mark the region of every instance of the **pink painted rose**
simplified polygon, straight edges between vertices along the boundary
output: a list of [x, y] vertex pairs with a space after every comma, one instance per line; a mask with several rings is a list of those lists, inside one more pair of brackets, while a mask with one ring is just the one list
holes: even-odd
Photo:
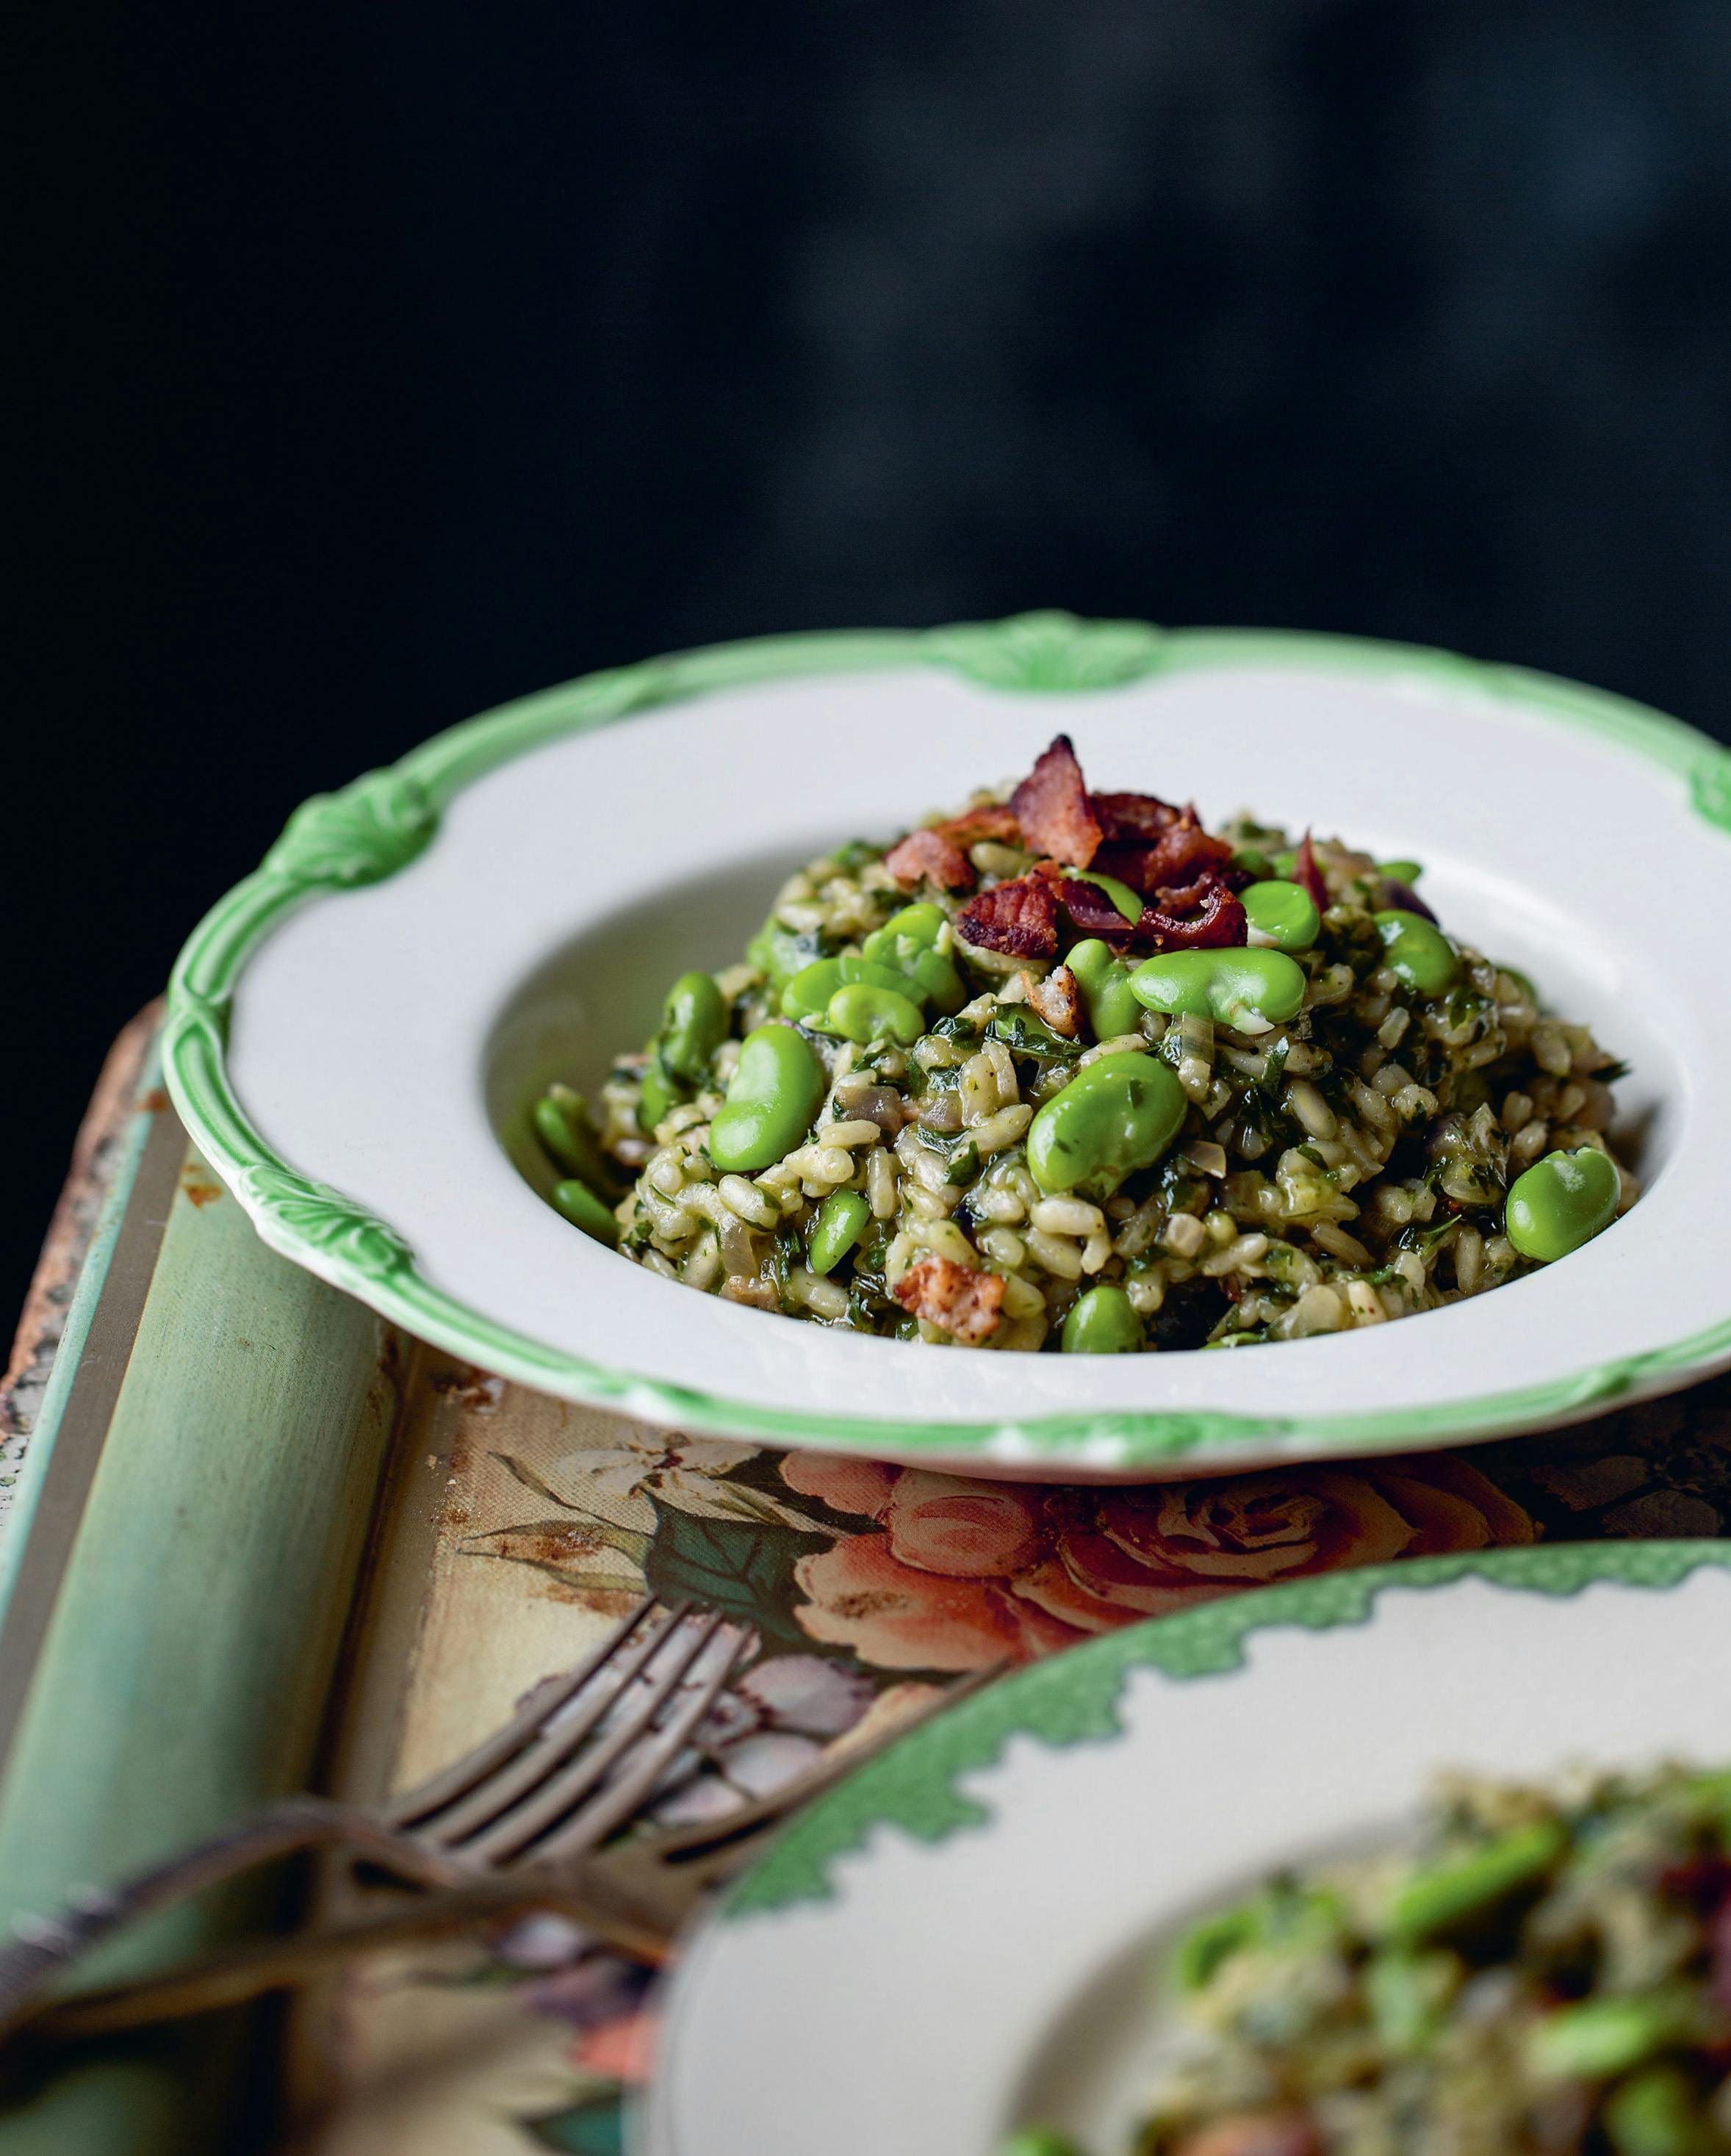
[[1000, 1661], [1028, 1661], [1082, 1636], [1247, 1587], [1400, 1558], [1532, 1542], [1536, 1532], [1529, 1517], [1466, 1461], [1447, 1455], [1335, 1467], [1312, 1466], [1185, 1484], [1053, 1490], [795, 1454], [781, 1471], [794, 1490], [877, 1523], [799, 1562], [799, 1620], [813, 1638], [848, 1647], [879, 1668], [962, 1671]]

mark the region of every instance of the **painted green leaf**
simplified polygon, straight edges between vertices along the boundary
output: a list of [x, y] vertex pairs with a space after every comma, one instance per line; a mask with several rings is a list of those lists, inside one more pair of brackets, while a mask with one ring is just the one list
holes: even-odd
[[1140, 622], [1086, 621], [1063, 611], [1030, 613], [1000, 622], [959, 624], [932, 631], [923, 644], [927, 657], [989, 687], [1032, 691], [1083, 690], [1106, 688], [1142, 678], [1158, 666], [1165, 639], [1161, 630]]
[[810, 1545], [803, 1534], [754, 1520], [700, 1518], [688, 1512], [665, 1509], [645, 1565], [646, 1582], [665, 1604], [684, 1598], [754, 1628], [767, 1639], [810, 1648], [811, 1643], [792, 1615], [794, 1565]]
[[338, 793], [313, 797], [295, 811], [263, 864], [265, 873], [301, 882], [350, 887], [381, 881], [408, 864], [425, 848], [437, 827], [437, 814], [423, 787], [416, 781], [389, 769], [366, 773]]
[[569, 2109], [516, 2121], [538, 2147], [566, 2153], [566, 2156], [624, 2156], [624, 2144], [622, 2107], [616, 2096], [586, 2101]]
[[259, 1167], [249, 1170], [242, 1179], [242, 1194], [256, 1215], [265, 1240], [293, 1257], [310, 1253], [374, 1281], [411, 1269], [413, 1255], [406, 1240], [394, 1229], [341, 1193], [280, 1168]]

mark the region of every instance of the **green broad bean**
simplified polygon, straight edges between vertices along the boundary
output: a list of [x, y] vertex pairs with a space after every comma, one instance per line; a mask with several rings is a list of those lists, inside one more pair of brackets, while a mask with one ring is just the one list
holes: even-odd
[[1183, 1125], [1189, 1101], [1170, 1067], [1139, 1051], [1125, 1051], [1105, 1056], [1082, 1070], [1038, 1110], [1030, 1127], [1026, 1140], [1028, 1164], [1037, 1185], [1046, 1196], [1074, 1190], [1096, 1200], [1111, 1196], [1130, 1175], [1153, 1164], [1165, 1152]]
[[647, 1134], [651, 1134], [682, 1096], [659, 1059], [652, 1059], [644, 1073], [637, 1111], [638, 1127]]
[[1062, 1327], [1061, 1347], [1063, 1353], [1117, 1353], [1140, 1350], [1144, 1343], [1142, 1322], [1122, 1287], [1103, 1283], [1085, 1291], [1071, 1308]]
[[1414, 1945], [1487, 1912], [1519, 1889], [1536, 1881], [1561, 1855], [1568, 1841], [1565, 1831], [1556, 1821], [1549, 1820], [1509, 1830], [1467, 1856], [1426, 1866], [1409, 1876], [1394, 1896], [1383, 1927], [1387, 1936], [1400, 1944]]
[[1018, 2129], [1001, 2146], [997, 2156], [1081, 2156], [1076, 2144], [1066, 2137], [1041, 2127]]
[[552, 1193], [552, 1204], [566, 1219], [592, 1238], [613, 1248], [618, 1245], [620, 1235], [619, 1225], [610, 1209], [587, 1183], [575, 1178], [557, 1183]]
[[968, 989], [952, 959], [945, 952], [926, 947], [911, 952], [902, 963], [902, 968], [922, 998], [947, 1016], [960, 1010], [968, 999]]
[[917, 901], [894, 912], [880, 929], [866, 937], [862, 948], [866, 958], [889, 963], [897, 963], [902, 948], [935, 948], [948, 920], [941, 907], [929, 901]]
[[1276, 873], [1274, 865], [1266, 852], [1254, 846], [1246, 846], [1235, 850], [1231, 858], [1230, 866], [1256, 878], [1266, 879], [1272, 877]]
[[901, 971], [916, 983], [923, 998], [947, 1016], [960, 1009], [968, 999], [967, 988], [952, 959], [937, 947], [948, 921], [941, 908], [929, 902], [918, 902], [900, 910], [865, 941], [862, 949], [865, 959]]
[[1657, 2065], [1636, 2075], [1611, 2091], [1604, 2101], [1600, 2120], [1615, 2156], [1718, 2156], [1725, 2144], [1703, 2108], [1697, 2086], [1684, 2071], [1675, 2065]]
[[1278, 879], [1253, 882], [1240, 893], [1254, 946], [1271, 946], [1291, 954], [1312, 948], [1321, 932], [1321, 915], [1308, 891], [1300, 884]]
[[1272, 877], [1278, 880], [1291, 880], [1297, 870], [1297, 849], [1289, 849], [1271, 857], [1270, 869]]
[[1248, 1948], [1270, 1945], [1287, 1947], [1330, 1946], [1341, 1938], [1344, 1920], [1344, 1907], [1333, 1890], [1298, 1887], [1276, 1881], [1249, 1901], [1203, 1919], [1182, 1937], [1174, 1958], [1173, 1974], [1180, 1989], [1193, 1993], [1204, 1989], [1230, 1957]]
[[807, 1243], [807, 1265], [811, 1272], [827, 1276], [856, 1244], [871, 1218], [866, 1199], [850, 1190], [835, 1191], [821, 1205]]
[[814, 1020], [824, 1012], [836, 992], [845, 986], [859, 983], [904, 995], [917, 1003], [919, 993], [907, 974], [891, 967], [850, 954], [815, 962], [794, 976], [782, 991], [780, 1002], [783, 1015], [804, 1021]]
[[1519, 1176], [1508, 1191], [1505, 1210], [1505, 1232], [1521, 1255], [1548, 1264], [1572, 1253], [1610, 1225], [1617, 1216], [1621, 1185], [1615, 1162], [1595, 1147], [1585, 1147], [1574, 1152], [1555, 1151], [1540, 1159]]
[[1698, 2041], [1705, 2033], [1701, 2015], [1686, 1989], [1680, 1986], [1633, 1994], [1591, 1998], [1557, 2008], [1535, 2025], [1528, 2039], [1528, 2061], [1533, 2071], [1546, 2077], [1598, 2079], [1621, 2074], [1677, 2044]]
[[1107, 897], [1123, 919], [1133, 927], [1140, 921], [1145, 904], [1141, 896], [1120, 880], [1095, 870], [1081, 870], [1071, 868], [1065, 870], [1066, 876], [1095, 886]]
[[794, 974], [820, 955], [820, 942], [815, 932], [790, 930], [772, 915], [746, 948], [747, 962], [764, 973], [773, 993], [778, 993]]
[[1143, 1007], [1130, 985], [1131, 967], [1120, 958], [1100, 939], [1088, 938], [1076, 944], [1065, 961], [1076, 981], [1089, 1014], [1090, 1024], [1097, 1041], [1138, 1031]]
[[1163, 1012], [1209, 1017], [1240, 1031], [1265, 1031], [1296, 1016], [1302, 1004], [1307, 978], [1294, 958], [1277, 949], [1247, 947], [1166, 952], [1145, 961], [1130, 974], [1130, 987], [1143, 1005]]
[[861, 1045], [891, 1040], [903, 1046], [912, 1046], [924, 1033], [924, 1020], [919, 1003], [900, 988], [882, 986], [862, 981], [843, 986], [830, 999], [825, 1014], [828, 1028], [848, 1040]]
[[809, 1129], [826, 1089], [825, 1072], [810, 1046], [794, 1026], [772, 1023], [758, 1027], [746, 1037], [725, 1101], [711, 1124], [707, 1149], [712, 1163], [724, 1172], [750, 1173], [773, 1165], [800, 1142]]
[[1415, 884], [1423, 872], [1421, 864], [1410, 860], [1400, 860], [1379, 864], [1377, 875], [1410, 887]]
[[1179, 1988], [1189, 1994], [1201, 1991], [1228, 1958], [1256, 1943], [1261, 1931], [1261, 1913], [1255, 1905], [1246, 1904], [1210, 1915], [1195, 1924], [1181, 1938], [1174, 1958], [1174, 1974]]
[[1386, 909], [1372, 916], [1384, 947], [1384, 962], [1405, 985], [1425, 998], [1441, 994], [1452, 986], [1459, 975], [1460, 962], [1452, 947], [1435, 924], [1419, 915], [1402, 909]]
[[615, 1174], [588, 1121], [585, 1104], [581, 1096], [563, 1086], [554, 1088], [534, 1104], [532, 1116], [536, 1135], [554, 1166], [598, 1190], [605, 1191], [615, 1184]]
[[727, 1035], [731, 1023], [731, 1007], [711, 974], [694, 970], [676, 979], [665, 998], [657, 1052], [668, 1071], [696, 1088], [707, 1077], [711, 1057]]

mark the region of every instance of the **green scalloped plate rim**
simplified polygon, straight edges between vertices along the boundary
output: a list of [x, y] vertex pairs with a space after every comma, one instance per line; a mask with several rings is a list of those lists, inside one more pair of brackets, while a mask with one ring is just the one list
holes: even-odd
[[1704, 1566], [1731, 1571], [1731, 1547], [1722, 1542], [1689, 1541], [1567, 1544], [1409, 1560], [1328, 1573], [1226, 1597], [1102, 1636], [1014, 1673], [921, 1726], [803, 1812], [737, 1884], [717, 1914], [728, 1922], [836, 1897], [833, 1867], [886, 1825], [927, 1844], [990, 1822], [988, 1808], [960, 1790], [960, 1778], [993, 1765], [1013, 1736], [1026, 1736], [1054, 1748], [1110, 1741], [1122, 1732], [1118, 1712], [1127, 1673], [1148, 1666], [1179, 1681], [1215, 1677], [1241, 1667], [1250, 1635], [1269, 1628], [1296, 1627], [1318, 1631], [1369, 1622], [1380, 1594], [1445, 1589], [1466, 1578], [1482, 1578], [1509, 1589], [1564, 1598], [1605, 1580], [1646, 1590], [1671, 1590]]
[[1229, 1463], [1235, 1446], [1295, 1458], [1441, 1445], [1556, 1424], [1641, 1393], [1672, 1389], [1731, 1363], [1731, 1317], [1677, 1342], [1523, 1389], [1402, 1411], [1307, 1419], [1179, 1409], [1040, 1418], [1020, 1424], [892, 1421], [778, 1410], [645, 1378], [568, 1354], [487, 1317], [422, 1277], [403, 1235], [363, 1207], [278, 1158], [249, 1119], [229, 1081], [225, 1044], [231, 998], [250, 955], [287, 912], [317, 896], [381, 880], [414, 860], [435, 835], [440, 811], [465, 786], [542, 743], [709, 692], [802, 675], [935, 665], [1010, 694], [1081, 693], [1200, 669], [1261, 665], [1382, 675], [1465, 690], [1614, 741], [1676, 777], [1702, 819], [1731, 835], [1731, 752], [1679, 721], [1620, 697], [1544, 675], [1429, 649], [1303, 633], [1159, 629], [1048, 611], [921, 631], [820, 632], [731, 642], [606, 670], [506, 705], [434, 736], [392, 765], [301, 805], [257, 870], [219, 900], [187, 940], [171, 976], [162, 1041], [165, 1076], [177, 1109], [204, 1158], [235, 1193], [267, 1243], [419, 1336], [498, 1374], [556, 1394], [667, 1424], [778, 1443], [1028, 1465], [1044, 1460], [1117, 1470], [1169, 1466], [1210, 1454]]

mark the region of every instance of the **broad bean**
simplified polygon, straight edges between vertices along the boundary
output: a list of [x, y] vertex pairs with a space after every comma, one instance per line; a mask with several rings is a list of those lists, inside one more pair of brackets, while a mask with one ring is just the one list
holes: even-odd
[[1061, 1348], [1064, 1353], [1114, 1353], [1138, 1351], [1144, 1345], [1142, 1323], [1124, 1289], [1107, 1282], [1086, 1290], [1072, 1306], [1063, 1324]]
[[1439, 928], [1421, 916], [1404, 909], [1386, 909], [1372, 916], [1384, 947], [1384, 962], [1404, 983], [1420, 995], [1430, 997], [1444, 993], [1457, 979], [1461, 966], [1456, 952]]
[[860, 981], [841, 987], [830, 997], [825, 1013], [827, 1028], [858, 1044], [891, 1040], [903, 1046], [912, 1046], [924, 1032], [924, 1021], [919, 1002], [899, 988]]
[[1076, 944], [1066, 961], [1078, 985], [1088, 1010], [1090, 1024], [1097, 1040], [1112, 1039], [1138, 1030], [1143, 1007], [1131, 985], [1132, 967], [1118, 957], [1102, 940], [1090, 937]]
[[1066, 876], [1093, 885], [1108, 898], [1123, 919], [1133, 926], [1140, 921], [1144, 907], [1143, 899], [1128, 886], [1115, 877], [1092, 870], [1066, 869]]
[[819, 938], [814, 932], [790, 930], [772, 915], [746, 948], [747, 961], [765, 974], [772, 992], [778, 993], [794, 974], [819, 955]]
[[853, 1191], [837, 1190], [822, 1203], [808, 1240], [807, 1261], [809, 1270], [822, 1276], [829, 1275], [858, 1241], [871, 1218], [866, 1199]]
[[967, 988], [951, 958], [937, 947], [948, 921], [941, 908], [929, 902], [917, 902], [892, 915], [881, 929], [867, 937], [862, 947], [865, 959], [903, 972], [917, 986], [922, 998], [946, 1016], [960, 1009], [967, 999]]
[[556, 1168], [603, 1192], [614, 1186], [615, 1174], [588, 1121], [586, 1107], [581, 1095], [559, 1086], [536, 1102], [531, 1115], [537, 1138]]
[[1097, 1200], [1112, 1195], [1129, 1175], [1151, 1165], [1165, 1152], [1184, 1122], [1189, 1101], [1170, 1067], [1140, 1052], [1126, 1051], [1105, 1056], [1080, 1072], [1038, 1110], [1027, 1132], [1027, 1161], [1036, 1183], [1046, 1196], [1074, 1190]]
[[886, 964], [876, 963], [862, 957], [850, 955], [819, 960], [804, 968], [790, 979], [781, 992], [780, 1006], [784, 1016], [807, 1022], [819, 1019], [839, 989], [846, 985], [860, 983], [919, 998], [907, 975]]
[[1240, 894], [1248, 921], [1252, 947], [1272, 947], [1292, 954], [1312, 948], [1321, 932], [1321, 916], [1310, 894], [1301, 884], [1277, 879], [1253, 882]]
[[1561, 2005], [1538, 2020], [1530, 2033], [1527, 2062], [1540, 2076], [1584, 2080], [1610, 2079], [1677, 2046], [1700, 2041], [1701, 2010], [1682, 1983], [1625, 1996], [1603, 1995]]
[[1671, 2062], [1656, 2064], [1621, 2082], [1606, 2095], [1600, 2112], [1601, 2126], [1615, 2156], [1713, 2156], [1723, 2138], [1703, 2106], [1698, 2086], [1683, 2069]]
[[1129, 976], [1132, 989], [1145, 1006], [1168, 1013], [1210, 1017], [1244, 1033], [1265, 1031], [1296, 1016], [1302, 1004], [1307, 980], [1302, 968], [1286, 952], [1268, 947], [1172, 952], [1147, 960]]
[[681, 1098], [675, 1085], [657, 1058], [653, 1057], [644, 1072], [636, 1116], [640, 1130], [651, 1134]]
[[1522, 1255], [1545, 1263], [1568, 1255], [1611, 1224], [1617, 1214], [1621, 1185], [1615, 1162], [1595, 1147], [1585, 1147], [1574, 1152], [1555, 1151], [1540, 1159], [1519, 1176], [1508, 1191], [1505, 1210], [1506, 1234]]
[[1553, 1820], [1529, 1825], [1513, 1828], [1465, 1858], [1442, 1861], [1412, 1873], [1395, 1892], [1384, 1928], [1389, 1938], [1411, 1945], [1482, 1914], [1549, 1868], [1567, 1840], [1564, 1830]]
[[773, 1165], [796, 1146], [808, 1131], [826, 1088], [825, 1073], [809, 1044], [794, 1026], [773, 1023], [758, 1027], [746, 1037], [725, 1101], [711, 1124], [707, 1149], [713, 1163], [725, 1172], [750, 1173]]
[[694, 970], [676, 979], [666, 997], [657, 1050], [665, 1068], [675, 1076], [696, 1087], [707, 1077], [711, 1057], [727, 1035], [731, 1021], [730, 1005], [711, 974]]
[[556, 1183], [551, 1194], [553, 1204], [564, 1218], [592, 1238], [611, 1247], [618, 1245], [620, 1234], [619, 1225], [610, 1209], [586, 1182], [573, 1178]]

